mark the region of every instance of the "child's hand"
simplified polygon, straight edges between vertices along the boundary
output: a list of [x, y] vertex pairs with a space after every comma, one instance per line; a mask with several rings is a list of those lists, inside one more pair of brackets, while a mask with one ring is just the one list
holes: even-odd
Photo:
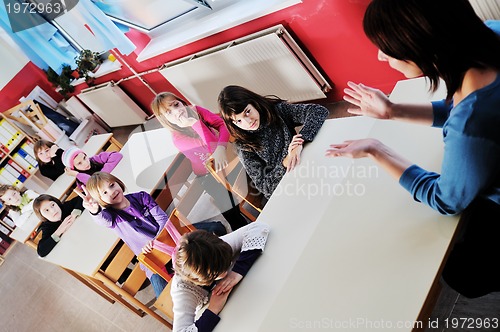
[[55, 157], [56, 155], [56, 153], [59, 148], [58, 146], [54, 144], [54, 146], [53, 144], [50, 148], [50, 154], [51, 158]]
[[217, 284], [212, 291], [212, 294], [220, 295], [226, 292], [228, 292], [232, 290], [232, 288], [242, 280], [243, 276], [235, 272], [231, 271], [222, 279], [217, 282]]
[[69, 215], [63, 220], [61, 224], [54, 233], [55, 234], [58, 236], [60, 236], [68, 230], [77, 218], [75, 215]]
[[292, 149], [283, 161], [283, 165], [287, 168], [287, 172], [288, 172], [292, 171], [295, 167], [297, 165], [300, 163], [300, 157], [303, 147], [302, 143], [301, 145], [296, 145], [294, 149]]
[[153, 249], [153, 240], [149, 241], [142, 249], [142, 253], [146, 254], [150, 253]]
[[303, 136], [300, 134], [296, 134], [298, 135], [293, 136], [291, 143], [289, 145], [288, 150], [288, 154], [290, 154], [294, 148], [295, 149], [297, 146], [302, 145], [303, 145], [304, 139], [300, 138]]
[[213, 160], [214, 166], [215, 171], [218, 172], [227, 167], [228, 163], [226, 153], [226, 148], [223, 146], [219, 145], [212, 154], [210, 158]]
[[76, 177], [78, 174], [78, 172], [74, 170], [72, 170], [66, 167], [64, 170], [67, 175]]
[[192, 127], [198, 120], [198, 119], [191, 117], [186, 117], [182, 116], [177, 120], [179, 121], [178, 126], [183, 128], [188, 127]]
[[81, 191], [75, 189], [74, 191], [81, 197], [83, 201], [82, 206], [86, 209], [93, 214], [97, 214], [99, 211], [100, 207], [99, 205], [92, 197], [88, 192], [85, 186], [86, 185], [82, 185], [83, 194]]
[[221, 312], [227, 301], [227, 299], [231, 291], [230, 289], [228, 292], [223, 293], [220, 295], [218, 295], [212, 292], [208, 308], [207, 309], [211, 311], [217, 315]]

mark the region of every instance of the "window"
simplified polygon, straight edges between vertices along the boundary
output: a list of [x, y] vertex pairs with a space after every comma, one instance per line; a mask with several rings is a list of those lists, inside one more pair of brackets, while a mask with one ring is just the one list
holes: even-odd
[[168, 6], [165, 5], [165, 0], [91, 0], [113, 20], [120, 22], [148, 34], [151, 40], [144, 50], [138, 55], [137, 61], [143, 61], [195, 41], [284, 8], [302, 2], [298, 0], [168, 0]]
[[146, 33], [184, 15], [186, 15], [194, 11], [201, 11], [206, 14], [212, 9], [210, 4], [204, 0], [169, 0], [168, 4], [163, 0], [92, 0], [101, 10], [113, 20], [120, 23]]

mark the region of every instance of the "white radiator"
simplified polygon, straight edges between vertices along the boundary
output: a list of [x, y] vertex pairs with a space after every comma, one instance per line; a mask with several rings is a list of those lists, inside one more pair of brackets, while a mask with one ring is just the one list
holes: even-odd
[[83, 90], [77, 97], [95, 113], [110, 127], [115, 127], [142, 124], [146, 121], [147, 114], [118, 86], [112, 81]]
[[500, 0], [469, 0], [469, 1], [479, 17], [484, 20], [491, 19], [496, 19], [496, 20], [500, 19]]
[[171, 84], [181, 92], [183, 96], [193, 103], [209, 109], [214, 113], [218, 113], [217, 97], [220, 91], [227, 85], [240, 85], [262, 95], [275, 95], [290, 102], [298, 102], [326, 98], [325, 93], [332, 89], [329, 84], [281, 24], [260, 32], [203, 51], [166, 64], [160, 71]]

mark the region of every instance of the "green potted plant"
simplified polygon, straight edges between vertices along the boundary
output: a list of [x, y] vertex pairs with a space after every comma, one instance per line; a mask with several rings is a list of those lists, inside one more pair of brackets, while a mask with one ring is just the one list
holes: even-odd
[[95, 72], [103, 61], [102, 60], [98, 52], [93, 52], [87, 49], [83, 49], [77, 57], [75, 57], [75, 61], [80, 77], [84, 77], [87, 84], [92, 83], [94, 78], [88, 74]]
[[61, 74], [57, 74], [50, 66], [46, 72], [48, 81], [52, 83], [54, 87], [59, 87], [58, 91], [66, 100], [70, 93], [74, 92], [75, 88], [70, 82], [74, 79], [73, 74], [74, 70], [68, 65], [63, 65], [62, 68]]

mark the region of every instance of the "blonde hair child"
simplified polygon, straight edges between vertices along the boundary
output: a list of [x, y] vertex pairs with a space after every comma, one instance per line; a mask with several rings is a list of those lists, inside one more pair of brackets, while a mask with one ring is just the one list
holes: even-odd
[[[220, 116], [202, 107], [195, 105], [190, 105], [183, 99], [170, 92], [162, 92], [155, 97], [151, 104], [153, 112], [164, 127], [170, 129], [175, 146], [190, 160], [193, 171], [197, 176], [207, 193], [213, 198], [216, 205], [230, 225], [233, 231], [247, 224], [246, 219], [241, 215], [237, 200], [227, 189], [215, 180], [208, 172], [205, 165], [207, 161], [212, 160], [217, 171], [221, 170], [227, 166], [226, 147], [229, 140], [229, 133]], [[229, 179], [237, 174], [228, 174]]]
[[24, 224], [33, 213], [33, 200], [39, 196], [39, 194], [32, 190], [20, 189], [14, 186], [2, 184], [0, 187], [0, 199], [4, 204], [10, 208], [8, 215], [14, 222], [17, 227], [22, 227]]

